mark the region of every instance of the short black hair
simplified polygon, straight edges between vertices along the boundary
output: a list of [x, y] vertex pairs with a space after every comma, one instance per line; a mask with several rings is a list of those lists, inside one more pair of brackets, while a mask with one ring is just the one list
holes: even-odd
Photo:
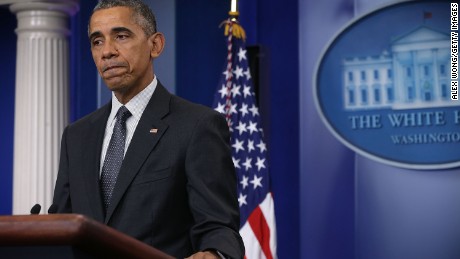
[[[150, 7], [140, 0], [100, 0], [93, 10], [92, 14], [97, 11], [99, 10], [111, 8], [116, 7], [126, 7], [130, 8], [133, 12], [133, 16], [136, 21], [142, 28], [147, 37], [152, 35], [157, 32], [157, 28], [156, 19]], [[88, 25], [88, 33], [89, 31], [89, 23]], [[91, 14], [90, 21], [92, 16]]]

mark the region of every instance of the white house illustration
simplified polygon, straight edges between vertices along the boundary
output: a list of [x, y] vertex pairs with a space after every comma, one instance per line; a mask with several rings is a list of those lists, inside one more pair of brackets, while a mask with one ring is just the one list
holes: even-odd
[[450, 99], [450, 35], [445, 33], [434, 30], [425, 26], [421, 26], [414, 30], [393, 40], [390, 44], [391, 52], [384, 50], [380, 55], [374, 56], [346, 58], [343, 62], [343, 76], [344, 102], [346, 110], [369, 109], [410, 109], [459, 105], [460, 103]]

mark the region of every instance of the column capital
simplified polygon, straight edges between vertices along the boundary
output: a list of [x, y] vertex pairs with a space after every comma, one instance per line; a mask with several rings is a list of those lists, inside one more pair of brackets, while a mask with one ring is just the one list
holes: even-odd
[[18, 21], [18, 25], [16, 32], [19, 34], [23, 32], [38, 33], [45, 33], [63, 35], [69, 35], [70, 31], [68, 28], [68, 17], [74, 15], [79, 9], [78, 0], [69, 0], [39, 1], [27, 0], [29, 1], [22, 0], [10, 5], [9, 7], [10, 11], [16, 14]]
[[55, 11], [64, 13], [71, 16], [75, 14], [79, 9], [79, 0], [20, 0], [16, 1], [0, 0], [0, 4], [9, 4], [6, 2], [10, 2], [10, 11], [17, 14], [22, 11]]

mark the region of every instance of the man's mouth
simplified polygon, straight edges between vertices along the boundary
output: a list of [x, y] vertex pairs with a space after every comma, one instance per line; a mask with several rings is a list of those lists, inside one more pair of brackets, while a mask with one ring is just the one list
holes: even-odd
[[106, 67], [103, 69], [103, 73], [104, 72], [114, 69], [119, 68], [121, 68], [121, 66], [108, 66], [110, 67]]
[[103, 66], [102, 71], [103, 72], [105, 72], [113, 69], [125, 67], [124, 66], [123, 64], [108, 64], [110, 65]]

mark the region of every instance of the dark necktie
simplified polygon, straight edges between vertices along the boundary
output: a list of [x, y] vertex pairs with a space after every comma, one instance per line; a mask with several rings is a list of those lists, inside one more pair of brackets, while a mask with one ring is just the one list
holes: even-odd
[[118, 111], [116, 115], [116, 121], [114, 126], [112, 135], [107, 151], [102, 169], [101, 180], [101, 184], [105, 209], [106, 211], [110, 204], [112, 195], [118, 175], [124, 156], [125, 143], [126, 135], [126, 120], [132, 115], [129, 111], [125, 106], [121, 106]]

